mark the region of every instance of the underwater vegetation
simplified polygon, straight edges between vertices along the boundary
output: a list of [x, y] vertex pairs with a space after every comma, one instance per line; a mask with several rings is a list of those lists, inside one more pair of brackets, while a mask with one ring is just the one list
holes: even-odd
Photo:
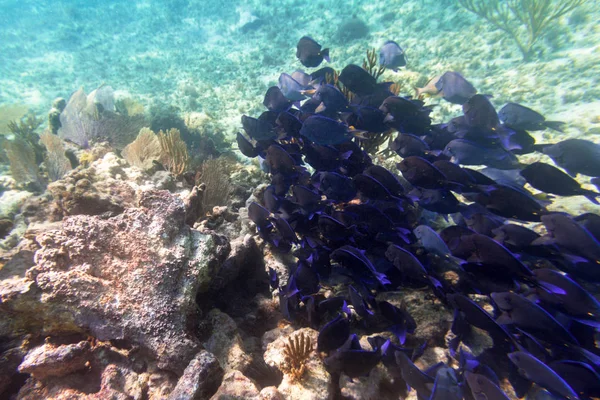
[[548, 32], [555, 20], [575, 10], [586, 2], [583, 0], [564, 0], [558, 1], [550, 0], [457, 0], [462, 7], [486, 20], [494, 26], [508, 34], [518, 47], [525, 61], [531, 61], [534, 57], [534, 44]]

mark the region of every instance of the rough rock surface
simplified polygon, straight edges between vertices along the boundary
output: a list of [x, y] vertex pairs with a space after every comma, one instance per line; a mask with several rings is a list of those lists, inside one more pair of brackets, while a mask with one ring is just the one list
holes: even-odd
[[189, 333], [195, 322], [195, 300], [197, 292], [207, 288], [229, 250], [228, 244], [223, 238], [194, 231], [184, 224], [185, 210], [181, 200], [167, 191], [150, 191], [141, 192], [138, 207], [126, 209], [123, 213], [111, 218], [81, 215], [65, 218], [61, 229], [46, 231], [37, 236], [37, 240], [41, 247], [35, 255], [35, 265], [26, 272], [26, 281], [15, 287], [0, 285], [1, 311], [17, 315], [0, 326], [0, 332], [36, 331], [46, 335], [85, 331], [101, 341], [114, 340], [123, 341], [125, 346], [139, 346], [159, 362], [157, 366], [180, 374], [199, 349], [199, 342]]
[[222, 383], [218, 390], [211, 398], [211, 400], [247, 400], [258, 399], [259, 393], [259, 389], [253, 381], [245, 376], [240, 371], [234, 370], [227, 373], [223, 379]]
[[237, 325], [231, 317], [217, 309], [212, 309], [207, 317], [213, 328], [213, 333], [204, 345], [205, 348], [213, 353], [225, 371], [230, 372], [236, 370], [244, 371], [252, 362], [252, 357], [246, 351], [242, 338], [237, 329]]
[[223, 371], [216, 358], [209, 352], [203, 350], [196, 355], [185, 370], [174, 389], [169, 395], [168, 400], [197, 400], [206, 399], [217, 390], [223, 377]]
[[85, 369], [91, 357], [90, 350], [90, 344], [86, 341], [81, 341], [75, 344], [61, 345], [57, 347], [47, 343], [34, 349], [27, 354], [22, 362], [19, 366], [18, 371], [22, 373], [27, 373], [31, 375], [36, 379], [43, 380], [49, 377], [61, 377], [80, 370]]
[[[334, 394], [332, 390], [331, 377], [325, 368], [315, 349], [316, 347], [318, 332], [310, 328], [303, 328], [286, 335], [277, 335], [277, 338], [272, 342], [267, 344], [266, 350], [264, 356], [265, 362], [269, 365], [282, 369], [284, 364], [284, 350], [289, 338], [293, 336], [303, 334], [310, 338], [313, 345], [313, 350], [305, 363], [306, 368], [303, 376], [299, 379], [295, 379], [291, 376], [284, 373], [282, 381], [277, 390], [287, 399], [292, 400], [318, 400], [332, 399]], [[265, 337], [273, 337], [276, 335], [266, 332]]]

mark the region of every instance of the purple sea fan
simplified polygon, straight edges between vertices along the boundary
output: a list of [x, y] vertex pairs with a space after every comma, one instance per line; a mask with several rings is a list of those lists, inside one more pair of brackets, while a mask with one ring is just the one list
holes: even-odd
[[82, 88], [74, 92], [60, 116], [61, 127], [58, 131], [59, 136], [84, 148], [88, 148], [92, 141], [106, 140], [117, 149], [121, 149], [134, 140], [145, 121], [143, 116], [127, 116], [115, 112], [113, 89], [109, 86], [102, 86], [87, 95]]

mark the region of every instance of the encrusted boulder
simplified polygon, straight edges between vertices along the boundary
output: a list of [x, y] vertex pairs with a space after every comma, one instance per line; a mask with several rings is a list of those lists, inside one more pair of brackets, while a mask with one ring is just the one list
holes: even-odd
[[259, 390], [256, 384], [249, 378], [245, 376], [239, 371], [233, 370], [226, 374], [221, 385], [218, 390], [210, 399], [213, 400], [220, 400], [224, 399], [233, 400], [258, 400]]
[[137, 206], [128, 208], [118, 215], [110, 218], [82, 215], [65, 218], [60, 229], [52, 229], [41, 233], [35, 238], [41, 247], [35, 254], [33, 267], [29, 268], [18, 286], [0, 288], [0, 312], [9, 312], [13, 317], [0, 327], [3, 333], [20, 332], [34, 332], [44, 335], [62, 335], [70, 333], [86, 333], [102, 341], [116, 340], [126, 347], [138, 348], [160, 367], [180, 375], [199, 349], [199, 343], [192, 333], [197, 321], [195, 300], [198, 292], [211, 286], [211, 279], [216, 275], [229, 250], [229, 244], [223, 237], [197, 232], [185, 225], [185, 208], [180, 198], [165, 191], [150, 190], [141, 192]]
[[26, 373], [31, 375], [37, 379], [42, 380], [51, 377], [61, 377], [80, 370], [85, 369], [91, 358], [90, 345], [88, 341], [81, 341], [80, 343], [56, 346], [47, 343], [34, 349], [28, 353], [18, 368], [19, 373]]
[[205, 399], [216, 392], [220, 385], [223, 377], [223, 370], [214, 355], [204, 350], [195, 356], [185, 370], [174, 389], [169, 395], [168, 400], [196, 400]]

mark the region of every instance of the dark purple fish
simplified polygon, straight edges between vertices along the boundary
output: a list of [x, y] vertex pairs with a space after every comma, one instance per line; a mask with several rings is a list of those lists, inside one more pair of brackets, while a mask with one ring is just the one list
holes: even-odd
[[464, 375], [474, 399], [499, 400], [509, 400], [509, 398], [495, 383], [485, 376], [468, 371], [465, 371]]
[[491, 146], [483, 146], [468, 140], [462, 139], [455, 139], [448, 143], [444, 150], [444, 154], [452, 158], [452, 161], [462, 165], [484, 165], [495, 168], [502, 169], [517, 169], [520, 165], [516, 156], [499, 145]]
[[566, 170], [570, 175], [575, 176], [579, 173], [591, 177], [600, 177], [600, 145], [593, 142], [581, 139], [568, 139], [553, 145], [543, 147], [543, 152], [551, 158], [559, 166]]
[[394, 351], [396, 362], [402, 372], [402, 377], [408, 385], [416, 391], [419, 398], [429, 399], [433, 391], [435, 379], [432, 377], [419, 370], [405, 353], [400, 351]]
[[245, 131], [248, 136], [257, 141], [269, 140], [276, 138], [277, 134], [272, 125], [262, 119], [258, 119], [243, 115], [242, 118], [242, 124]]
[[526, 279], [530, 279], [533, 275], [532, 271], [526, 266], [511, 252], [503, 246], [494, 240], [482, 234], [473, 234], [463, 238], [474, 251], [467, 261], [481, 263], [485, 265], [494, 267], [494, 272], [498, 274], [511, 276], [515, 278]]
[[582, 321], [586, 321], [595, 325], [600, 325], [600, 303], [589, 293], [577, 283], [564, 274], [560, 272], [547, 268], [541, 268], [534, 271], [537, 280], [540, 285], [537, 289], [538, 294], [542, 300], [556, 307], [561, 311]]
[[535, 357], [529, 353], [522, 351], [519, 351], [508, 354], [509, 359], [519, 368], [519, 372], [528, 379], [545, 388], [554, 394], [559, 395], [568, 400], [577, 400], [579, 397], [566, 381], [561, 378], [556, 372]]
[[410, 198], [418, 202], [419, 206], [427, 210], [441, 214], [452, 214], [460, 212], [462, 210], [463, 206], [458, 199], [454, 196], [450, 190], [444, 189], [414, 189], [409, 194]]
[[379, 64], [384, 67], [392, 70], [396, 72], [399, 69], [397, 68], [406, 66], [406, 60], [404, 52], [402, 48], [394, 41], [389, 40], [384, 43], [379, 52]]
[[352, 182], [353, 182], [360, 195], [361, 199], [380, 200], [391, 200], [395, 198], [387, 189], [384, 185], [383, 185], [376, 179], [370, 176], [362, 174], [357, 174], [352, 178]]
[[345, 112], [350, 111], [348, 100], [341, 91], [334, 86], [329, 84], [321, 84], [313, 96], [313, 99], [321, 102], [315, 111], [319, 113], [326, 111], [329, 115], [341, 112]]
[[280, 173], [284, 175], [289, 175], [293, 173], [297, 170], [295, 161], [293, 157], [288, 153], [279, 145], [272, 145], [267, 148], [265, 160], [270, 172], [274, 174]]
[[388, 130], [388, 128], [384, 121], [385, 115], [382, 111], [375, 107], [361, 106], [354, 106], [354, 112], [353, 112], [342, 118], [350, 126], [352, 126], [356, 129], [366, 131], [372, 133], [382, 133]]
[[357, 65], [349, 64], [342, 71], [339, 76], [339, 81], [349, 90], [359, 96], [365, 96], [370, 95], [377, 91], [379, 88], [375, 78], [364, 69]]
[[461, 312], [465, 320], [470, 324], [489, 333], [494, 342], [494, 345], [507, 350], [516, 345], [515, 341], [508, 331], [500, 325], [484, 310], [467, 296], [458, 293], [456, 294], [450, 294], [447, 296], [448, 300], [455, 308]]
[[406, 309], [399, 308], [386, 301], [382, 301], [377, 303], [382, 316], [393, 325], [388, 328], [397, 338], [402, 346], [405, 342], [407, 333], [414, 333], [417, 326], [415, 321]]
[[527, 181], [531, 186], [543, 192], [563, 196], [573, 196], [580, 195], [584, 196], [594, 203], [599, 204], [596, 199], [600, 193], [585, 189], [573, 178], [559, 169], [551, 165], [539, 162], [536, 162], [529, 165], [524, 169], [520, 173]]
[[292, 279], [294, 279], [294, 284], [298, 291], [299, 295], [305, 296], [313, 294], [318, 292], [320, 288], [319, 279], [318, 275], [316, 273], [307, 262], [303, 261], [298, 261], [296, 269], [292, 275]]
[[416, 156], [411, 156], [403, 159], [397, 166], [406, 180], [416, 187], [428, 189], [438, 189], [446, 187], [447, 179], [445, 175], [432, 164], [423, 158]]
[[354, 234], [354, 230], [347, 227], [342, 223], [338, 220], [330, 216], [326, 215], [320, 215], [318, 219], [318, 225], [319, 231], [323, 236], [326, 239], [336, 242], [341, 242], [346, 240], [350, 241]]
[[547, 210], [535, 199], [531, 193], [524, 189], [500, 184], [494, 184], [496, 185], [482, 186], [483, 192], [474, 196], [474, 200], [478, 203], [485, 206], [488, 210], [497, 215], [507, 218], [511, 218], [523, 221], [535, 222], [539, 222], [542, 215], [546, 214]]
[[271, 86], [267, 91], [264, 98], [263, 103], [264, 106], [271, 111], [277, 112], [277, 113], [288, 110], [292, 105], [291, 101], [286, 98], [280, 89], [276, 86]]
[[385, 253], [386, 258], [400, 271], [402, 275], [412, 280], [427, 284], [431, 283], [427, 270], [425, 268], [417, 258], [410, 252], [394, 244], [390, 244]]
[[284, 131], [287, 136], [291, 137], [295, 137], [299, 136], [299, 133], [302, 127], [302, 122], [294, 115], [289, 112], [280, 112], [276, 120], [276, 123], [278, 127]]
[[317, 341], [317, 350], [320, 352], [330, 352], [344, 345], [350, 335], [350, 325], [347, 319], [341, 315], [340, 315], [323, 326], [319, 333]]
[[247, 157], [253, 158], [258, 156], [259, 152], [250, 141], [243, 136], [240, 132], [237, 132], [236, 137], [236, 141], [239, 149], [241, 153]]
[[297, 45], [297, 49], [296, 56], [304, 66], [309, 67], [315, 67], [319, 66], [324, 59], [329, 63], [329, 48], [323, 49], [322, 50], [322, 46], [313, 39], [307, 36], [303, 36], [299, 41]]
[[551, 238], [558, 244], [578, 255], [586, 258], [592, 263], [600, 264], [600, 243], [583, 227], [566, 215], [557, 213], [542, 216], [542, 221], [545, 226], [547, 231]]
[[349, 270], [355, 276], [362, 281], [370, 281], [373, 276], [381, 286], [391, 283], [384, 274], [377, 271], [371, 261], [365, 256], [365, 250], [360, 250], [352, 246], [346, 245], [334, 250], [331, 254], [331, 259]]
[[513, 324], [524, 331], [529, 333], [543, 340], [561, 345], [571, 344], [578, 345], [578, 342], [568, 330], [550, 314], [541, 307], [524, 297], [515, 293], [509, 292], [491, 293], [492, 299], [501, 311], [503, 312], [496, 321], [501, 324]]
[[390, 145], [389, 148], [394, 151], [399, 155], [404, 158], [412, 156], [426, 157], [430, 149], [429, 145], [422, 139], [418, 136], [410, 134], [403, 133], [399, 133], [398, 135]]
[[385, 342], [380, 349], [376, 349], [372, 351], [363, 350], [358, 342], [357, 338], [351, 338], [352, 344], [345, 345], [338, 349], [330, 356], [325, 359], [324, 363], [329, 371], [334, 373], [338, 373], [342, 372], [350, 378], [355, 378], [368, 375], [371, 370], [378, 364], [382, 357], [382, 352], [386, 351], [389, 345], [389, 341]]
[[554, 361], [548, 364], [550, 368], [564, 379], [573, 389], [577, 393], [582, 397], [588, 396], [597, 398], [600, 397], [600, 375], [589, 365], [585, 363], [569, 360], [565, 360], [563, 361]]
[[294, 185], [292, 190], [293, 192], [293, 201], [299, 205], [303, 214], [308, 216], [312, 216], [317, 210], [321, 208], [321, 197], [319, 194], [304, 186], [298, 185]]
[[426, 107], [422, 101], [400, 96], [388, 96], [378, 108], [386, 114], [385, 121], [388, 125], [402, 133], [406, 133], [416, 135], [424, 135], [428, 132], [431, 125], [431, 120], [430, 116], [431, 111], [431, 107]]
[[337, 145], [350, 140], [350, 134], [348, 130], [348, 126], [333, 119], [318, 115], [312, 115], [304, 121], [300, 134], [314, 143], [321, 145]]
[[465, 79], [460, 73], [456, 72], [448, 71], [439, 78], [435, 84], [435, 86], [445, 100], [455, 104], [463, 104], [471, 97], [477, 93], [477, 91], [472, 84]]
[[446, 160], [438, 160], [432, 163], [447, 179], [449, 181], [457, 183], [462, 186], [464, 190], [473, 189], [476, 184], [478, 184], [477, 180], [473, 176], [470, 172], [463, 168], [458, 165]]
[[318, 180], [319, 189], [328, 199], [343, 202], [347, 202], [355, 198], [357, 191], [352, 180], [346, 176], [333, 172], [319, 172], [316, 176]]
[[459, 384], [455, 370], [448, 366], [443, 366], [437, 370], [433, 389], [432, 391], [431, 400], [463, 400], [462, 388]]
[[475, 94], [466, 101], [462, 106], [466, 125], [470, 128], [483, 129], [489, 131], [494, 129], [499, 125], [500, 121], [495, 109], [486, 95]]
[[309, 86], [309, 85], [313, 79], [311, 75], [304, 72], [305, 71], [299, 70], [295, 70], [291, 75], [292, 78], [302, 85]]
[[469, 228], [476, 232], [487, 236], [491, 236], [494, 229], [501, 227], [505, 223], [505, 219], [496, 215], [489, 213], [487, 210], [483, 212], [478, 212], [470, 213], [468, 216], [464, 216], [464, 210], [463, 212], [464, 220], [468, 228]]
[[583, 227], [598, 241], [600, 241], [600, 215], [592, 213], [585, 213], [580, 215], [573, 218], [576, 221]]
[[312, 88], [297, 81], [291, 76], [285, 73], [281, 73], [279, 77], [278, 82], [278, 86], [281, 92], [285, 98], [289, 100], [294, 102], [298, 102], [307, 98], [305, 92]]
[[495, 235], [494, 240], [503, 245], [511, 248], [522, 249], [530, 245], [535, 240], [541, 236], [530, 229], [520, 225], [512, 224], [505, 224], [491, 231]]
[[517, 103], [510, 102], [501, 108], [498, 114], [501, 121], [506, 125], [514, 129], [533, 131], [539, 130], [543, 130], [547, 128], [562, 132], [563, 122], [555, 121], [547, 121], [544, 116], [533, 110]]
[[377, 165], [372, 165], [364, 170], [364, 174], [370, 176], [374, 178], [379, 182], [394, 196], [401, 196], [404, 192], [404, 188], [395, 175], [385, 168], [381, 166]]

